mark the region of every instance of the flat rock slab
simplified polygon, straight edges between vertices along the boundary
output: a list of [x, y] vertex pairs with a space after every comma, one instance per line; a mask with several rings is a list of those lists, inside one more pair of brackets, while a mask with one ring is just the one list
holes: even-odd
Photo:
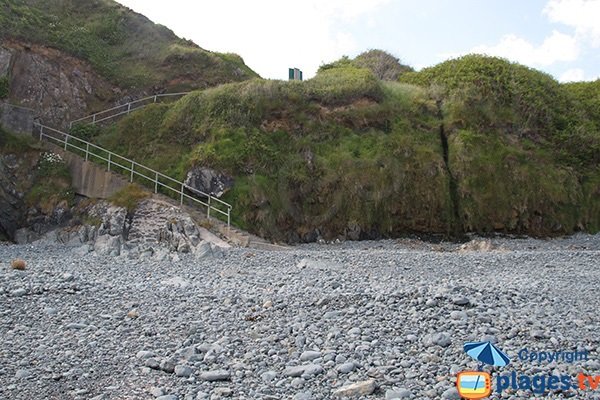
[[340, 398], [348, 397], [352, 398], [369, 395], [373, 393], [376, 387], [375, 380], [367, 380], [348, 385], [333, 391], [333, 396]]

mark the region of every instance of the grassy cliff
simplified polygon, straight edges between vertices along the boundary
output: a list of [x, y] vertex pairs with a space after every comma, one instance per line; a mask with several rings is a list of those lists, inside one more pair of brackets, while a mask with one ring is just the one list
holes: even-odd
[[496, 58], [469, 56], [417, 72], [403, 71], [396, 82], [379, 80], [371, 67], [361, 68], [352, 60], [343, 59], [322, 69], [315, 78], [305, 82], [252, 80], [195, 92], [174, 104], [149, 107], [125, 119], [95, 138], [102, 144], [182, 178], [190, 167], [201, 164], [234, 176], [235, 186], [224, 198], [235, 205], [235, 222], [263, 236], [291, 241], [344, 238], [392, 237], [410, 233], [430, 233], [454, 236], [473, 231], [553, 235], [584, 229], [596, 232], [600, 227], [600, 188], [598, 115], [586, 88], [563, 86], [543, 73]]
[[[406, 74], [401, 77], [403, 81], [428, 87], [435, 93], [448, 146], [449, 169], [456, 181], [458, 209], [463, 230], [483, 232], [498, 230], [543, 235], [568, 232], [585, 228], [598, 231], [600, 225], [600, 215], [589, 212], [598, 208], [600, 149], [600, 132], [593, 106], [585, 107], [592, 97], [587, 95], [576, 96], [573, 89], [559, 83], [549, 76], [538, 71], [500, 59], [473, 55], [449, 61], [417, 73]], [[598, 83], [580, 83], [581, 88], [594, 87]]]
[[257, 76], [238, 55], [209, 52], [188, 41], [179, 38], [168, 28], [153, 23], [145, 17], [130, 10], [111, 0], [4, 0], [0, 5], [0, 39], [15, 39], [50, 46], [87, 61], [103, 76], [124, 89], [160, 87], [172, 91], [207, 87], [226, 82], [239, 81]]

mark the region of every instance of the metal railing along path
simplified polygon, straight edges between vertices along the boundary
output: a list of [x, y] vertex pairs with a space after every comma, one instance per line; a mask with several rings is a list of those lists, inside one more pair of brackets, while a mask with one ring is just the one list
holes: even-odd
[[135, 110], [143, 108], [151, 104], [157, 103], [161, 99], [169, 97], [182, 97], [190, 93], [188, 92], [183, 92], [179, 93], [173, 93], [159, 94], [140, 99], [98, 112], [90, 115], [70, 122], [69, 125], [69, 130], [76, 124], [91, 124], [93, 125], [119, 116], [128, 114]]
[[[231, 205], [209, 194], [191, 187], [182, 182], [161, 173], [155, 170], [89, 142], [47, 126], [34, 122], [40, 141], [46, 140], [74, 153], [81, 152], [86, 161], [99, 160], [107, 163], [107, 170], [115, 172], [120, 169], [128, 175], [129, 182], [133, 182], [136, 176], [152, 184], [154, 188], [154, 193], [158, 193], [159, 188], [163, 188], [168, 192], [177, 196], [182, 206], [186, 199], [207, 208], [207, 217], [210, 218], [213, 212], [226, 218], [227, 226], [231, 226]], [[193, 194], [189, 195], [186, 191]]]

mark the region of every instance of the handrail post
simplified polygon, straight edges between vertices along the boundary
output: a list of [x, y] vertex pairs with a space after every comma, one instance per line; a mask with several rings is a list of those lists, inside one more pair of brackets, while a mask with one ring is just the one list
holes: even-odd
[[132, 161], [131, 164], [131, 170], [130, 183], [133, 183], [134, 173], [134, 161]]
[[40, 141], [44, 140], [43, 139], [43, 127], [40, 123], [39, 128], [40, 126]]
[[128, 108], [127, 113], [129, 116], [131, 109], [131, 103], [132, 102], [128, 103]]
[[96, 114], [93, 114], [92, 125], [94, 125], [96, 121]]
[[155, 194], [159, 193], [158, 192], [158, 172], [156, 172], [155, 177]]
[[89, 156], [89, 142], [86, 142], [86, 147], [85, 160], [87, 163]]
[[152, 102], [156, 103], [157, 101], [157, 97], [155, 94], [154, 99], [154, 101]]
[[212, 195], [211, 197], [209, 194], [208, 199], [207, 216], [208, 219], [210, 219], [211, 202]]
[[65, 138], [65, 143], [64, 148], [66, 152], [67, 149], [68, 139], [68, 135], [65, 134], [64, 136]]
[[181, 186], [181, 192], [180, 205], [183, 205], [184, 195], [184, 185], [186, 184], [182, 183]]
[[111, 160], [111, 154], [113, 153], [109, 152], [108, 155], [108, 172], [110, 172]]
[[228, 229], [230, 228], [231, 218], [231, 207], [228, 207], [227, 216], [227, 225]]

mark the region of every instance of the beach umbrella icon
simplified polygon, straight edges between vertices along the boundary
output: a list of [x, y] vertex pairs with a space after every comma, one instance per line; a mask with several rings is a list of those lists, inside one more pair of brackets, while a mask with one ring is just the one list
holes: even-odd
[[467, 342], [464, 346], [464, 350], [467, 354], [481, 363], [493, 366], [503, 367], [510, 363], [510, 358], [497, 347], [489, 341], [484, 342]]

